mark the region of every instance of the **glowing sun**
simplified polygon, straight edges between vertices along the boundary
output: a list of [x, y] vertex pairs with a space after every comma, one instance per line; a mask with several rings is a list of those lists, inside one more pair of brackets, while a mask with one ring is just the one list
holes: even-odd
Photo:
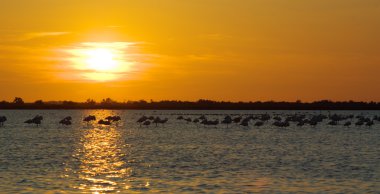
[[88, 50], [86, 53], [87, 54], [86, 59], [87, 57], [86, 62], [89, 68], [94, 70], [97, 71], [110, 71], [115, 70], [118, 66], [118, 62], [115, 56], [115, 53], [112, 52], [112, 50], [108, 49], [101, 48], [101, 49]]
[[77, 47], [68, 51], [72, 56], [70, 60], [73, 67], [81, 72], [81, 75], [84, 79], [96, 81], [109, 81], [119, 79], [123, 77], [130, 69], [133, 64], [132, 60], [128, 56], [127, 50], [130, 44], [125, 42], [116, 42], [108, 43], [91, 42], [87, 43], [82, 43]]

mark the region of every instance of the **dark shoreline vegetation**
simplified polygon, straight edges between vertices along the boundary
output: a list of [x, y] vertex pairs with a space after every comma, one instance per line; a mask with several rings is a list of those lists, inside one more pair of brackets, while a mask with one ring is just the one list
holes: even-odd
[[32, 103], [24, 102], [22, 98], [16, 97], [13, 102], [1, 101], [0, 104], [0, 109], [104, 109], [125, 110], [132, 109], [147, 110], [380, 110], [380, 102], [366, 102], [344, 101], [336, 101], [324, 100], [312, 102], [303, 102], [299, 101], [293, 102], [283, 102], [269, 101], [263, 102], [259, 101], [255, 102], [236, 102], [220, 101], [204, 100], [202, 99], [194, 102], [188, 101], [148, 101], [143, 100], [137, 101], [118, 102], [111, 99], [110, 98], [104, 99], [100, 102], [89, 99], [85, 102], [61, 101], [53, 101], [45, 102], [41, 100], [38, 100]]

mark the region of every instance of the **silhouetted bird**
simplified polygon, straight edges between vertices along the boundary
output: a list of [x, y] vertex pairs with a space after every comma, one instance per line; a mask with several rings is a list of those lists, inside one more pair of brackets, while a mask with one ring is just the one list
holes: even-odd
[[260, 120], [266, 122], [264, 121], [269, 121], [271, 118], [269, 114], [265, 114], [261, 115], [261, 116]]
[[298, 123], [297, 122], [297, 126], [301, 126], [300, 127], [305, 125], [305, 122], [301, 121]]
[[149, 118], [145, 116], [145, 115], [141, 117], [136, 121], [140, 124], [140, 126], [141, 128], [141, 124], [147, 120]]
[[28, 124], [32, 124], [33, 122], [33, 120], [31, 119], [29, 119], [24, 122], [24, 123]]
[[103, 125], [107, 125], [107, 126], [111, 125], [111, 121], [107, 120], [108, 121], [103, 120], [100, 120], [99, 119], [98, 124]]
[[3, 116], [0, 116], [0, 126], [4, 126], [4, 124], [7, 120], [7, 117]]
[[121, 120], [121, 117], [119, 116], [109, 116], [105, 118], [107, 120], [111, 122], [117, 122]]
[[361, 126], [365, 123], [364, 122], [360, 120], [356, 122], [355, 125], [357, 126]]
[[334, 120], [333, 120], [329, 122], [328, 121], [328, 125], [334, 126], [338, 125], [338, 121]]
[[202, 121], [201, 124], [203, 124], [205, 126], [215, 126], [219, 124], [219, 120], [217, 119], [213, 121], [209, 121], [206, 119]]
[[41, 125], [42, 121], [43, 120], [35, 120], [32, 122], [38, 126]]
[[244, 118], [240, 124], [241, 126], [245, 126], [245, 127], [249, 126], [249, 123], [251, 119], [251, 117], [246, 117], [248, 118]]
[[30, 119], [24, 122], [24, 123], [31, 124], [36, 124], [38, 126], [42, 123], [43, 117], [38, 115], [36, 116], [32, 119]]
[[157, 128], [158, 124], [159, 122], [160, 124], [161, 119], [159, 117], [156, 117], [153, 122]]
[[64, 125], [68, 126], [72, 124], [73, 123], [69, 120], [61, 120], [59, 123], [63, 125]]
[[353, 124], [349, 121], [348, 121], [343, 125], [347, 127], [348, 127], [352, 125]]
[[191, 118], [187, 118], [183, 120], [187, 121], [187, 123], [193, 122], [192, 121], [192, 119]]
[[72, 119], [72, 117], [70, 116], [66, 117], [62, 120], [67, 120], [71, 121]]
[[310, 126], [314, 127], [319, 123], [317, 121], [313, 120], [312, 120], [309, 122]]
[[72, 124], [71, 120], [73, 119], [69, 116], [70, 117], [67, 117], [63, 119], [59, 122], [60, 124], [68, 126]]
[[219, 124], [219, 120], [217, 119], [213, 121], [210, 121], [209, 120], [208, 125], [212, 125], [215, 126]]
[[146, 121], [142, 124], [145, 126], [148, 126], [152, 123], [150, 121]]
[[370, 127], [374, 125], [374, 122], [372, 120], [368, 122], [367, 121], [366, 126]]
[[289, 127], [290, 125], [288, 121], [280, 122], [282, 121], [277, 121], [273, 123], [274, 126], [281, 127]]
[[163, 125], [169, 121], [169, 119], [167, 118], [163, 119], [162, 120], [161, 118], [160, 123]]
[[168, 118], [162, 119], [160, 117], [156, 117], [153, 122], [154, 123], [155, 123], [157, 128], [158, 124], [162, 124], [163, 125], [168, 122], [169, 119]]
[[233, 118], [233, 122], [236, 123], [240, 123], [240, 122], [242, 119], [242, 117], [240, 116]]
[[257, 121], [254, 125], [254, 126], [259, 127], [264, 125], [264, 122], [260, 121]]
[[198, 118], [201, 120], [207, 120], [206, 116], [204, 115], [203, 115]]
[[240, 125], [245, 127], [249, 126], [249, 122], [247, 120], [243, 120], [240, 124]]
[[339, 115], [335, 114], [331, 116], [330, 115], [330, 120], [333, 122], [330, 122], [334, 124], [332, 125], [337, 125], [339, 121], [346, 119], [344, 118], [346, 117]]
[[226, 125], [228, 129], [229, 124], [233, 123], [232, 122], [232, 120], [231, 116], [226, 116], [221, 123], [223, 124], [227, 124]]
[[96, 117], [94, 115], [90, 115], [86, 117], [83, 119], [83, 121], [88, 123], [92, 121], [95, 121], [96, 119]]

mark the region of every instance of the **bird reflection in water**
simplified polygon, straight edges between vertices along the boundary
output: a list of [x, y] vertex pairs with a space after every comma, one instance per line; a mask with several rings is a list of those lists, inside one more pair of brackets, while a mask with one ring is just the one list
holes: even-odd
[[77, 173], [81, 182], [78, 188], [79, 189], [85, 192], [99, 193], [110, 192], [116, 192], [129, 187], [127, 181], [127, 177], [130, 177], [132, 171], [123, 159], [125, 155], [122, 150], [126, 146], [121, 141], [121, 135], [119, 131], [112, 127], [108, 127], [110, 128], [83, 130], [83, 134], [81, 140], [81, 146], [77, 151], [76, 156], [79, 161], [79, 165]]

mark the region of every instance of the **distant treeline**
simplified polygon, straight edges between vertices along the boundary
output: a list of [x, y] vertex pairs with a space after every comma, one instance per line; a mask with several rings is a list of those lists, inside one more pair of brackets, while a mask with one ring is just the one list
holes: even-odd
[[194, 102], [188, 101], [146, 101], [144, 100], [136, 101], [118, 102], [108, 98], [99, 102], [89, 99], [85, 102], [61, 101], [54, 101], [46, 102], [39, 100], [32, 103], [25, 103], [22, 98], [17, 97], [11, 102], [4, 101], [0, 102], [0, 109], [132, 109], [165, 110], [380, 110], [380, 102], [361, 102], [349, 101], [337, 102], [328, 100], [324, 100], [312, 102], [303, 102], [299, 101], [293, 102], [277, 102], [273, 101], [259, 102], [261, 101], [253, 102], [233, 102], [204, 100], [199, 100]]

